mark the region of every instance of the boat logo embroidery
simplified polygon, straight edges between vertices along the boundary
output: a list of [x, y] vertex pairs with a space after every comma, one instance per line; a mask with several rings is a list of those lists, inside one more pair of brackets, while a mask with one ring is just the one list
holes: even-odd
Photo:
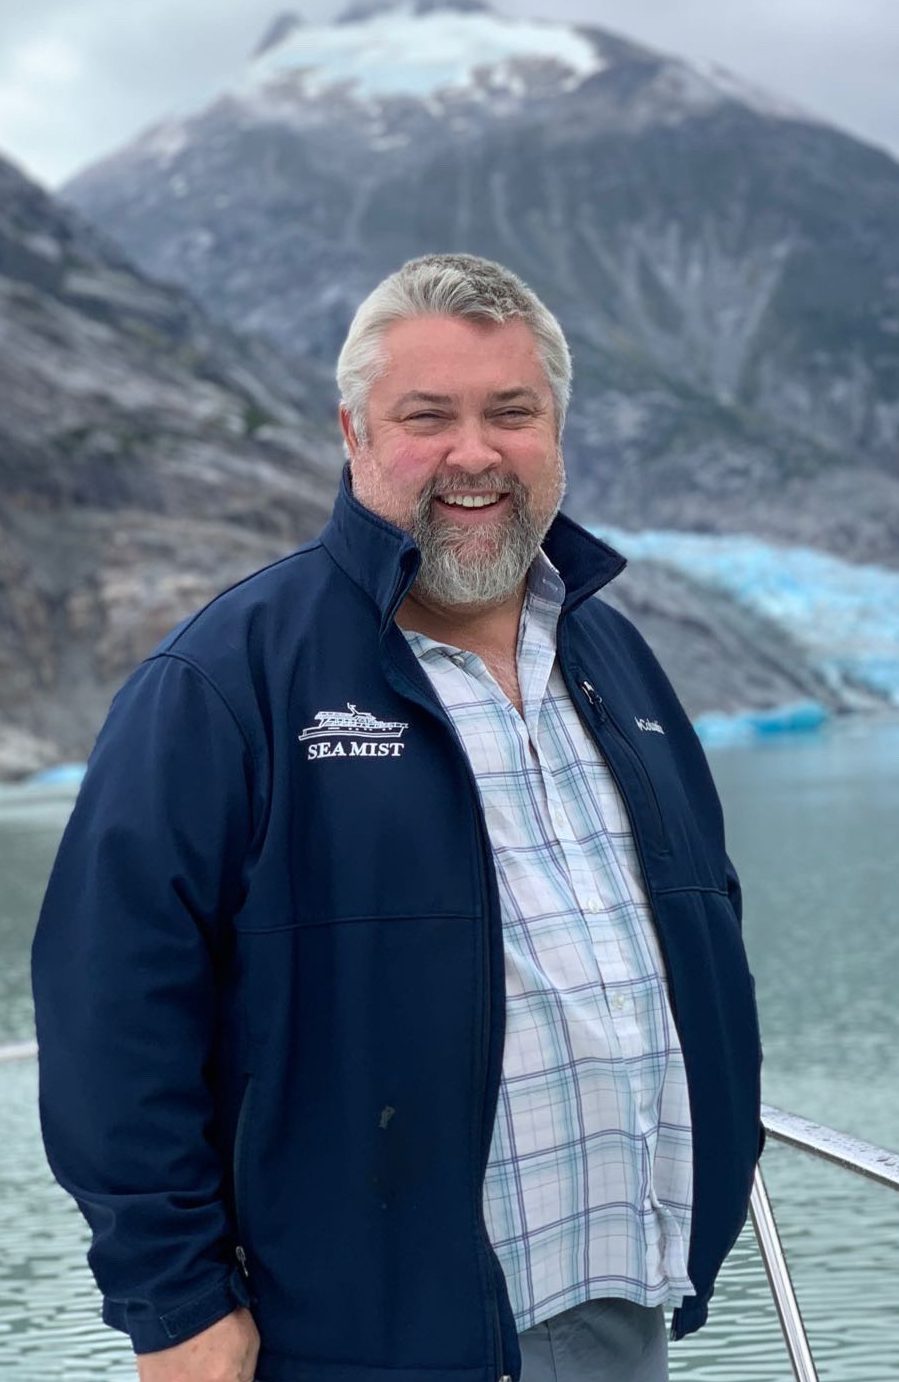
[[634, 716], [635, 722], [638, 728], [642, 731], [652, 732], [664, 734], [665, 732], [660, 723], [656, 720], [650, 720]]
[[297, 737], [299, 741], [307, 744], [307, 759], [347, 757], [395, 757], [401, 757], [405, 747], [401, 740], [408, 723], [380, 720], [368, 711], [360, 711], [353, 703], [347, 703], [346, 711], [318, 711], [314, 718], [315, 723], [303, 729]]

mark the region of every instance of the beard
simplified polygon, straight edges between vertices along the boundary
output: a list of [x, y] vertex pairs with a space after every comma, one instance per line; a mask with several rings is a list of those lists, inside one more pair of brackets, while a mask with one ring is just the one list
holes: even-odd
[[[464, 475], [453, 481], [434, 479], [423, 490], [408, 529], [422, 556], [414, 590], [428, 602], [444, 606], [480, 606], [498, 604], [511, 597], [520, 587], [561, 504], [564, 491], [564, 469], [558, 455], [552, 489], [541, 505], [516, 476], [495, 476], [488, 471], [478, 476]], [[503, 520], [489, 526], [465, 528], [433, 513], [433, 498], [457, 491], [467, 491], [482, 488], [510, 494], [510, 512]]]

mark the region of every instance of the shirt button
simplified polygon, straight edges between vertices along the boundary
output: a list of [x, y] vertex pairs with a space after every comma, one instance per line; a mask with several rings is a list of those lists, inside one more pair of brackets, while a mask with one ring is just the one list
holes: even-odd
[[554, 827], [558, 834], [563, 834], [567, 826], [567, 820], [561, 812], [555, 812], [552, 817]]
[[627, 1001], [624, 995], [617, 993], [612, 996], [611, 1002], [611, 1006], [615, 1011], [620, 1012], [625, 1009]]
[[464, 654], [459, 653], [451, 655], [451, 661], [458, 667], [463, 667], [465, 663], [465, 658]]
[[596, 914], [600, 912], [601, 908], [599, 897], [592, 896], [587, 899], [584, 910], [589, 913]]

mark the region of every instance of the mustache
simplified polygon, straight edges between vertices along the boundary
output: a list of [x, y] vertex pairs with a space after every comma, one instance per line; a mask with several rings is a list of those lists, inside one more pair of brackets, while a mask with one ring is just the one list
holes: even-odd
[[526, 492], [525, 487], [515, 476], [499, 474], [490, 470], [477, 474], [470, 474], [432, 479], [425, 487], [419, 500], [422, 506], [429, 504], [433, 498], [460, 492], [469, 492], [473, 490], [488, 490], [498, 493], [522, 494]]

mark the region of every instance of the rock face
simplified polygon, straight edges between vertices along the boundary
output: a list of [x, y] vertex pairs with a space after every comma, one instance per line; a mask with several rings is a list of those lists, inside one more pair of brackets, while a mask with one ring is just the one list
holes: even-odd
[[167, 629], [221, 588], [316, 532], [331, 503], [341, 458], [334, 436], [315, 421], [328, 394], [323, 373], [312, 365], [295, 366], [264, 344], [215, 326], [182, 290], [150, 281], [96, 233], [8, 164], [0, 160], [0, 651], [0, 774], [26, 771], [44, 762], [85, 756], [115, 687]]
[[558, 313], [573, 345], [577, 378], [566, 448], [578, 516], [622, 525], [741, 531], [819, 546], [853, 559], [899, 564], [899, 166], [890, 157], [719, 71], [678, 61], [596, 29], [500, 17], [476, 0], [453, 4], [422, 0], [414, 5], [359, 4], [331, 26], [311, 25], [284, 14], [266, 34], [242, 83], [190, 118], [166, 121], [69, 183], [65, 196], [118, 238], [147, 272], [184, 283], [228, 322], [330, 365], [355, 305], [380, 277], [413, 254], [435, 249], [467, 250], [495, 257], [518, 270]]

